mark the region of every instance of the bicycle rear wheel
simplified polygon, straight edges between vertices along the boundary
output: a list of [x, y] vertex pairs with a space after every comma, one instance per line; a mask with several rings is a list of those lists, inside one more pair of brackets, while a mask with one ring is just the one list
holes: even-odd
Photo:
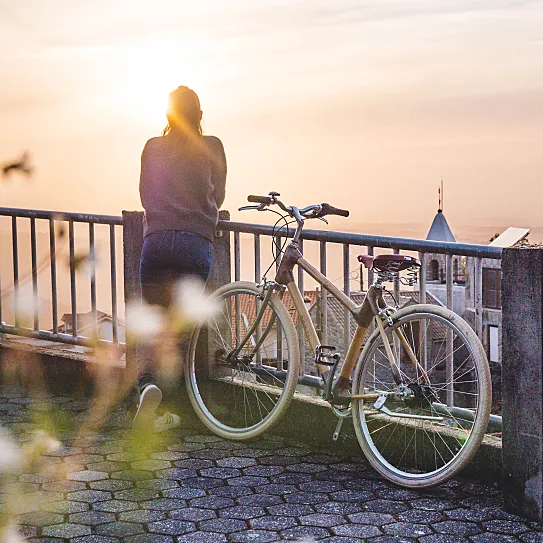
[[[470, 461], [484, 437], [489, 417], [491, 401], [491, 385], [489, 367], [483, 347], [469, 324], [452, 312], [444, 308], [422, 304], [401, 309], [392, 316], [393, 324], [385, 326], [385, 332], [406, 389], [395, 383], [383, 340], [378, 330], [373, 333], [363, 350], [353, 381], [353, 394], [374, 394], [372, 400], [353, 400], [353, 421], [361, 448], [374, 468], [390, 481], [405, 487], [418, 488], [434, 486], [452, 477]], [[417, 370], [409, 355], [410, 348], [425, 371]]]
[[219, 306], [219, 311], [206, 322], [201, 324], [193, 333], [187, 361], [186, 383], [190, 400], [198, 416], [208, 428], [218, 435], [231, 439], [242, 440], [254, 438], [267, 430], [282, 416], [292, 400], [299, 375], [300, 357], [297, 333], [289, 313], [277, 295], [273, 294], [264, 312], [261, 323], [236, 355], [234, 351], [246, 337], [258, 314], [262, 303], [261, 290], [252, 282], [236, 282], [221, 288], [213, 295]]

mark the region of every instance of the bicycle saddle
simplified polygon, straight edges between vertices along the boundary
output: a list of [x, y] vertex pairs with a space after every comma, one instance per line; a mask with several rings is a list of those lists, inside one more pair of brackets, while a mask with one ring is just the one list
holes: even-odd
[[375, 256], [365, 255], [359, 255], [358, 258], [359, 262], [363, 263], [366, 268], [380, 271], [397, 272], [414, 267], [420, 267], [421, 265], [420, 261], [413, 257], [405, 255], [388, 254], [386, 255], [379, 255]]

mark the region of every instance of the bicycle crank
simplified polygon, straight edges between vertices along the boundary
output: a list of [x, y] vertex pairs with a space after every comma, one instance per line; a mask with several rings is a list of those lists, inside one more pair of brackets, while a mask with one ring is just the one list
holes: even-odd
[[348, 418], [352, 416], [352, 411], [350, 407], [346, 409], [338, 409], [337, 407], [331, 406], [333, 414], [338, 417], [338, 421], [334, 432], [332, 438], [335, 442], [338, 440], [344, 421]]

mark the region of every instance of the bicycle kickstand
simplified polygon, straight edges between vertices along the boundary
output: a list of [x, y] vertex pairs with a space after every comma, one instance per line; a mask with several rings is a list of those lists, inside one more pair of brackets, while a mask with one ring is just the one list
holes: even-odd
[[336, 441], [338, 440], [340, 433], [344, 421], [344, 417], [340, 417], [336, 426], [335, 430], [333, 434], [333, 440]]

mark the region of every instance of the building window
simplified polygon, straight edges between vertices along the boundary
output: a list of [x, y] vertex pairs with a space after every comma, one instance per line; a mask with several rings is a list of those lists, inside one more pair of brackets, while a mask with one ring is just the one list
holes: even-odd
[[499, 362], [499, 326], [490, 325], [488, 326], [489, 352], [489, 362]]
[[483, 268], [482, 273], [483, 304], [483, 307], [494, 309], [501, 309], [501, 270], [492, 268]]
[[430, 280], [434, 281], [438, 281], [440, 279], [439, 274], [439, 262], [436, 260], [432, 260], [430, 263]]

